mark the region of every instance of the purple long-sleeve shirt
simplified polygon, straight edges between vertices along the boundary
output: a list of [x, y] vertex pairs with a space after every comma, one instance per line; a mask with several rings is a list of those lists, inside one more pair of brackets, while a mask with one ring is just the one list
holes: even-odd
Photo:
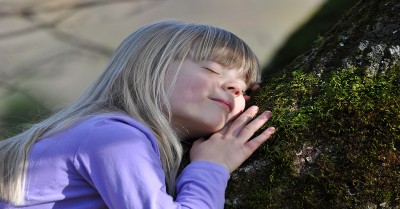
[[[59, 133], [35, 143], [30, 152], [26, 186], [25, 207], [45, 209], [50, 208], [71, 208], [76, 209], [85, 208], [112, 208], [121, 209], [125, 208], [144, 209], [162, 208], [167, 209], [183, 208], [210, 209], [224, 208], [224, 196], [230, 172], [222, 166], [210, 162], [200, 161], [189, 164], [180, 175], [177, 180], [177, 196], [176, 201], [166, 193], [165, 176], [163, 171], [157, 142], [154, 136], [148, 128], [130, 117], [119, 114], [105, 114], [94, 116], [82, 121]], [[0, 201], [0, 208], [20, 208], [7, 205]]]

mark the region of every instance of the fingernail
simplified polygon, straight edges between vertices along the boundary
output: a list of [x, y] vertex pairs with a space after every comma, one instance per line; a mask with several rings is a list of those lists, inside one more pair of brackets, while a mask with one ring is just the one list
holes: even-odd
[[258, 111], [258, 106], [252, 106], [248, 109], [250, 109], [254, 111]]
[[266, 118], [270, 117], [272, 113], [270, 112], [272, 111], [266, 111], [264, 112], [263, 112], [261, 116], [265, 118]]
[[271, 134], [275, 133], [275, 129], [276, 130], [274, 127], [270, 127], [269, 129], [271, 133]]

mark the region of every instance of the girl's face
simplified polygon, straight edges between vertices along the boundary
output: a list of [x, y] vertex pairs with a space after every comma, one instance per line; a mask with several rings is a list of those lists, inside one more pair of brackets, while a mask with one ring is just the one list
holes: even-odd
[[[209, 61], [203, 61], [199, 63], [194, 62], [188, 59], [182, 62], [180, 73], [178, 73], [176, 82], [169, 100], [171, 106], [172, 118], [172, 125], [181, 139], [195, 138], [208, 135], [217, 131], [224, 127], [227, 123], [244, 110], [245, 106], [245, 101], [243, 93], [247, 88], [246, 82], [243, 77], [239, 72], [240, 69], [233, 69], [225, 67], [215, 62]], [[177, 60], [171, 63], [167, 76], [166, 85], [171, 83], [172, 77], [181, 63], [181, 60]]]

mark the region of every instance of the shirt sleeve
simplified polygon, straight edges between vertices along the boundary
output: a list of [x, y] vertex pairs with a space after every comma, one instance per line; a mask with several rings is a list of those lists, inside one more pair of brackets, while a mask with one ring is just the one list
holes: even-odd
[[175, 201], [166, 192], [165, 177], [160, 158], [158, 147], [153, 135], [136, 124], [118, 119], [105, 119], [95, 124], [83, 140], [76, 154], [74, 165], [80, 174], [97, 190], [109, 208], [114, 209], [124, 208], [147, 209], [156, 209], [160, 208], [171, 209], [202, 209], [213, 208], [211, 209], [223, 208], [225, 198], [224, 197], [226, 187], [229, 177], [229, 173], [224, 167], [208, 162], [197, 162], [189, 164], [184, 170], [177, 181], [177, 198]]
[[180, 203], [184, 208], [204, 208], [223, 209], [225, 200], [225, 192], [229, 178], [229, 171], [224, 167], [220, 165], [213, 163], [205, 161], [197, 161], [188, 165], [183, 171], [179, 177], [177, 183], [177, 191], [178, 195], [176, 201]]

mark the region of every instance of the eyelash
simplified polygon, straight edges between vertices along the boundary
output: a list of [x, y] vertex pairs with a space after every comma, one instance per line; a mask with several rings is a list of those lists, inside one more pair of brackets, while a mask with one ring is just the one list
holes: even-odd
[[219, 75], [219, 73], [209, 68], [205, 67], [205, 69], [215, 74]]

